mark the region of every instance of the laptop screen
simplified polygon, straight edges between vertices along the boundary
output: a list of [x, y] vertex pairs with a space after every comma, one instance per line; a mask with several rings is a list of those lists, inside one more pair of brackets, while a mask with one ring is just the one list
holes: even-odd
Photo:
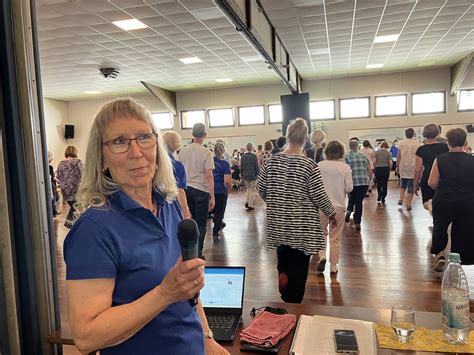
[[200, 292], [200, 297], [204, 308], [242, 308], [245, 276], [245, 267], [205, 267], [205, 286]]

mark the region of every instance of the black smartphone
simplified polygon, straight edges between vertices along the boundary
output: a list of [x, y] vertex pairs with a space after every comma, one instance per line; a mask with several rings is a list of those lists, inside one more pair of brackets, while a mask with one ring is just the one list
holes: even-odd
[[338, 353], [357, 353], [359, 352], [357, 340], [355, 332], [353, 330], [335, 329], [334, 332], [334, 336], [336, 351]]

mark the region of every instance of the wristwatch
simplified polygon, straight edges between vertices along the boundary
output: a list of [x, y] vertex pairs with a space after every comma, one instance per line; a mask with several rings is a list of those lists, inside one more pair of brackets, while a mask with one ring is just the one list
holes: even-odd
[[204, 338], [208, 338], [213, 339], [213, 333], [211, 329], [207, 329], [209, 330], [204, 330], [203, 333]]

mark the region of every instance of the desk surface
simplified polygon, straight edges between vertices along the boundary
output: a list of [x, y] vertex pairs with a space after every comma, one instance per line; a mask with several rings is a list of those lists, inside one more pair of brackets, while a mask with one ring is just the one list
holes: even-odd
[[[238, 331], [248, 326], [252, 319], [249, 313], [252, 307], [258, 308], [264, 306], [280, 307], [288, 310], [288, 312], [298, 316], [303, 314], [308, 315], [319, 315], [362, 320], [370, 321], [385, 324], [390, 324], [390, 320], [391, 314], [390, 310], [381, 309], [373, 309], [353, 307], [298, 304], [278, 303], [273, 302], [263, 303], [260, 301], [245, 301], [244, 308], [243, 321]], [[440, 329], [441, 325], [441, 317], [440, 313], [428, 312], [415, 312], [416, 322], [417, 326], [421, 326], [432, 329]], [[64, 344], [73, 345], [72, 338], [68, 330], [63, 330], [53, 333], [50, 337], [50, 342], [60, 344]], [[251, 354], [249, 353], [240, 353], [240, 342], [238, 336], [234, 343], [222, 344], [231, 354]], [[288, 354], [293, 336], [294, 329], [284, 340], [280, 349], [279, 354]], [[430, 354], [426, 352], [412, 352], [388, 350], [378, 348], [377, 354]], [[471, 322], [471, 329], [474, 327]]]

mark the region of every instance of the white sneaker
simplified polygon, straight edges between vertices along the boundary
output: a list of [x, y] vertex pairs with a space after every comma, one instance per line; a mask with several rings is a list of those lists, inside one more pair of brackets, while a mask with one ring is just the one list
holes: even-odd
[[338, 264], [331, 264], [330, 267], [330, 272], [331, 274], [335, 274], [338, 273]]

